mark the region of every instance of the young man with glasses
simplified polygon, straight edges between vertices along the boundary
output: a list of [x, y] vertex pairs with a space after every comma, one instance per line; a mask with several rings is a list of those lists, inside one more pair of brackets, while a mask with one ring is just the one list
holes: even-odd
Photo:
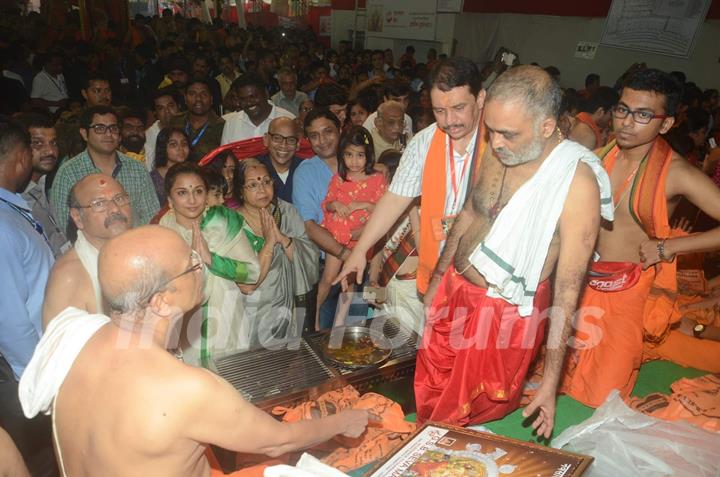
[[295, 155], [299, 147], [299, 140], [300, 134], [295, 120], [287, 117], [280, 117], [272, 120], [263, 139], [264, 144], [268, 149], [268, 154], [258, 158], [267, 168], [275, 184], [275, 196], [287, 202], [292, 203], [293, 177], [295, 170], [303, 160]]
[[661, 136], [673, 127], [681, 89], [671, 75], [654, 69], [643, 69], [629, 76], [624, 84], [619, 102], [613, 109], [613, 128], [617, 139], [599, 153], [611, 179], [616, 212], [612, 227], [602, 226], [596, 243], [596, 261], [589, 267], [589, 283], [584, 292], [580, 310], [585, 309], [576, 327], [575, 348], [569, 359], [563, 390], [582, 403], [595, 407], [602, 404], [612, 389], [618, 389], [624, 399], [632, 391], [642, 359], [668, 359], [678, 363], [712, 372], [720, 372], [720, 342], [693, 335], [692, 327], [678, 312], [675, 259], [679, 255], [720, 249], [720, 228], [685, 237], [671, 230], [669, 220], [682, 195], [715, 220], [720, 220], [720, 191], [710, 179], [671, 149]]
[[159, 203], [149, 174], [142, 164], [117, 151], [120, 141], [120, 129], [118, 115], [112, 108], [105, 106], [97, 106], [85, 110], [81, 116], [81, 127], [80, 132], [87, 144], [85, 151], [62, 164], [55, 178], [50, 195], [51, 204], [56, 212], [56, 217], [62, 230], [66, 230], [69, 220], [69, 205], [68, 200], [71, 188], [82, 178], [93, 173], [102, 173], [117, 180], [129, 195], [132, 206], [132, 225], [147, 224], [159, 209]]
[[120, 183], [108, 176], [96, 173], [86, 176], [77, 182], [70, 192], [70, 214], [78, 232], [74, 247], [57, 261], [51, 272], [46, 291], [43, 307], [43, 327], [46, 328], [49, 322], [67, 307], [71, 306], [92, 313], [105, 313], [106, 307], [103, 302], [97, 274], [97, 262], [99, 251], [108, 240], [130, 229], [131, 225], [130, 219], [132, 215], [129, 197]]

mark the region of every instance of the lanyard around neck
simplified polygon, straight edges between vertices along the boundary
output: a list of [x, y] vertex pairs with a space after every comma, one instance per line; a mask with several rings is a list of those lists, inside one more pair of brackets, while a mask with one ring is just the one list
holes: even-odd
[[43, 237], [45, 241], [49, 244], [47, 237], [44, 232], [42, 225], [34, 219], [30, 210], [18, 206], [12, 203], [5, 199], [0, 198], [0, 202], [1, 201], [9, 206], [12, 210], [16, 212], [33, 227], [33, 229]]
[[[191, 147], [195, 147], [197, 143], [198, 143], [205, 133], [209, 125], [209, 119], [198, 132], [195, 136], [191, 141]], [[185, 131], [189, 138], [190, 136], [191, 129], [190, 124], [188, 119], [186, 122]]]

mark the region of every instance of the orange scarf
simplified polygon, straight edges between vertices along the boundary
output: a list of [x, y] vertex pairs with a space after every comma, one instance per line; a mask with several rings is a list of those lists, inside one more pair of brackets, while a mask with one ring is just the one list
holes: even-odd
[[[658, 137], [649, 152], [647, 157], [641, 164], [630, 190], [630, 211], [633, 218], [651, 239], [666, 239], [673, 236], [669, 222], [665, 186], [670, 165], [672, 161], [673, 151], [663, 138]], [[679, 318], [680, 314], [675, 313], [677, 294], [677, 264], [675, 260], [671, 262], [660, 262], [655, 265], [655, 278], [644, 311], [644, 340], [651, 343], [662, 343], [668, 332], [672, 320]], [[615, 144], [608, 144], [601, 156], [606, 170], [610, 174], [617, 160], [619, 149]]]
[[575, 119], [588, 126], [593, 132], [595, 136], [596, 142], [595, 148], [603, 147], [602, 131], [593, 119], [589, 113], [581, 112], [576, 115]]
[[[439, 258], [440, 250], [440, 245], [443, 239], [436, 231], [439, 223], [445, 215], [445, 207], [447, 194], [446, 179], [448, 171], [446, 134], [438, 127], [430, 144], [423, 171], [423, 179], [421, 192], [420, 223], [420, 234], [419, 259], [417, 273], [417, 287], [419, 292], [424, 294], [429, 284], [431, 276]], [[470, 166], [472, 168], [469, 186], [465, 195], [469, 195], [472, 186], [477, 178], [477, 173], [487, 145], [481, 118], [476, 140], [475, 155]]]

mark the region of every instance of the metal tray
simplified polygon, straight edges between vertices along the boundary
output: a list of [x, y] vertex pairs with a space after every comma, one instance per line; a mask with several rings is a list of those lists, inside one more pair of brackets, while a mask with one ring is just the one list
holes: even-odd
[[[392, 352], [391, 341], [381, 333], [366, 327], [360, 326], [347, 326], [345, 327], [338, 327], [326, 333], [321, 340], [323, 358], [331, 363], [344, 367], [355, 369], [378, 366], [387, 360]], [[337, 352], [344, 348], [361, 345], [363, 346], [369, 341], [372, 345], [372, 351], [369, 361], [360, 363], [337, 356]], [[361, 340], [365, 342], [361, 344]]]

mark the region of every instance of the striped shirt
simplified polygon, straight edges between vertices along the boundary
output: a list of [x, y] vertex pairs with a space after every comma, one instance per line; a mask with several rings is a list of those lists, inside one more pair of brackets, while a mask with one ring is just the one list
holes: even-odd
[[[422, 191], [423, 173], [426, 158], [434, 135], [437, 129], [437, 124], [433, 123], [412, 138], [404, 151], [399, 165], [392, 182], [388, 190], [397, 195], [405, 197], [419, 197]], [[458, 194], [457, 200], [451, 182], [450, 164], [446, 162], [446, 168], [448, 172], [445, 177], [446, 185], [445, 215], [455, 215], [462, 209], [468, 190], [469, 179], [471, 176], [470, 165], [465, 165], [466, 161], [470, 160], [475, 147], [477, 136], [477, 129], [467, 147], [467, 151], [463, 156], [453, 149], [453, 159], [455, 163], [455, 175]], [[446, 136], [446, 145], [448, 145], [448, 136]]]
[[[116, 151], [116, 165], [113, 171], [112, 175], [124, 188], [129, 195], [132, 209], [134, 226], [147, 224], [159, 210], [159, 204], [153, 183], [144, 165], [121, 153]], [[60, 166], [52, 186], [50, 196], [50, 201], [61, 230], [66, 231], [69, 220], [69, 195], [72, 188], [79, 180], [88, 175], [102, 172], [94, 163], [86, 149], [81, 153], [73, 158], [66, 161]]]

